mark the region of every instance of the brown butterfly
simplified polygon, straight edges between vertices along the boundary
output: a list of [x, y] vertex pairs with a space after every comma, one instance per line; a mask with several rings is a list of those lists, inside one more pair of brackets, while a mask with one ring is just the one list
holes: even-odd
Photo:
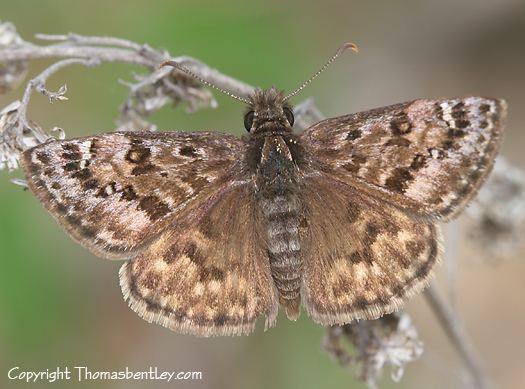
[[[436, 222], [449, 220], [465, 207], [492, 168], [500, 141], [507, 107], [503, 100], [478, 97], [442, 99], [423, 99], [321, 121], [298, 135], [293, 133], [294, 115], [288, 100], [336, 58], [341, 49], [315, 75], [287, 97], [275, 89], [257, 90], [247, 99], [232, 96], [247, 103], [248, 108], [243, 121], [249, 134], [246, 138], [211, 132], [117, 132], [75, 139], [51, 141], [24, 152], [23, 166], [30, 187], [47, 209], [73, 238], [101, 257], [126, 260], [120, 271], [120, 285], [130, 307], [146, 320], [180, 332], [204, 336], [246, 334], [253, 331], [257, 318], [265, 315], [267, 328], [275, 323], [280, 304], [290, 320], [298, 319], [301, 304], [315, 321], [324, 325], [347, 323], [356, 319], [373, 319], [399, 309], [406, 299], [426, 286], [441, 255], [440, 233]], [[173, 66], [203, 81], [179, 64], [167, 62]]]

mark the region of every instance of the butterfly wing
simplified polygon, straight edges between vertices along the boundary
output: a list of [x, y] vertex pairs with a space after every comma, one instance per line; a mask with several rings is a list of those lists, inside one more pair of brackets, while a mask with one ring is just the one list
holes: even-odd
[[505, 101], [476, 97], [469, 97], [462, 99], [418, 100], [322, 121], [308, 129], [300, 137], [316, 158], [322, 169], [328, 171], [339, 179], [418, 215], [447, 218], [455, 216], [475, 194], [492, 167], [500, 143], [506, 111]]
[[120, 273], [120, 280], [123, 293], [131, 308], [147, 321], [157, 323], [176, 331], [202, 336], [247, 334], [253, 330], [258, 316], [266, 315], [266, 325], [273, 325], [277, 314], [278, 305], [266, 253], [264, 229], [261, 229], [260, 216], [254, 206], [254, 187], [247, 184], [236, 187], [225, 186], [203, 202], [194, 206], [186, 216], [161, 235], [159, 239], [138, 256], [122, 266]]
[[304, 269], [301, 293], [303, 305], [313, 319], [323, 325], [342, 324], [358, 319], [374, 319], [399, 309], [404, 301], [427, 285], [432, 275], [434, 268], [441, 258], [440, 233], [437, 226], [414, 219], [401, 210], [326, 175], [306, 178], [303, 195], [308, 226], [303, 235], [303, 263]]
[[90, 137], [44, 143], [24, 153], [22, 163], [29, 186], [48, 210], [73, 238], [100, 256], [115, 258], [127, 258], [132, 256], [137, 250], [157, 237], [173, 216], [179, 214], [200, 195], [205, 195], [224, 183], [232, 175], [237, 161], [236, 156], [243, 152], [243, 141], [233, 136], [218, 133], [148, 132], [128, 132], [103, 134]]

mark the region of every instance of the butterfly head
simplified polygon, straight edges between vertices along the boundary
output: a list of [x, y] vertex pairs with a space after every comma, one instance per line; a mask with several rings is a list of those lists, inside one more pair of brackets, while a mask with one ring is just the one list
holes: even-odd
[[183, 72], [204, 84], [248, 105], [248, 109], [244, 117], [244, 124], [246, 129], [251, 135], [260, 134], [291, 132], [294, 121], [294, 116], [291, 106], [286, 102], [292, 97], [301, 91], [330, 65], [334, 62], [337, 57], [345, 50], [350, 49], [356, 52], [358, 51], [357, 46], [352, 43], [344, 43], [328, 61], [316, 72], [291, 93], [285, 95], [274, 87], [265, 90], [257, 89], [248, 97], [240, 96], [204, 79], [190, 69], [182, 64], [172, 60], [165, 61], [160, 64], [160, 67], [171, 66]]
[[252, 135], [262, 133], [291, 132], [294, 121], [294, 117], [292, 108], [287, 102], [282, 92], [273, 87], [265, 90], [258, 89], [250, 96], [247, 111], [244, 117], [244, 126]]

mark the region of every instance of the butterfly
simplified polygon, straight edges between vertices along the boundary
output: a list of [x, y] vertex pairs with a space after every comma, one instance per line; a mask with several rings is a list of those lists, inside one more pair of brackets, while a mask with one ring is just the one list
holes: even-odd
[[[442, 256], [439, 223], [455, 217], [472, 199], [492, 167], [500, 143], [507, 106], [501, 99], [474, 97], [417, 100], [323, 120], [299, 134], [293, 133], [294, 113], [288, 99], [320, 73], [343, 50], [339, 51], [310, 79], [289, 96], [274, 88], [254, 91], [247, 99], [229, 94], [247, 104], [244, 125], [249, 135], [242, 137], [212, 132], [116, 132], [73, 139], [49, 141], [24, 152], [22, 164], [31, 190], [70, 236], [100, 257], [125, 260], [119, 272], [121, 289], [130, 307], [144, 319], [178, 332], [203, 336], [248, 334], [254, 330], [257, 319], [265, 317], [265, 329], [275, 324], [280, 305], [290, 320], [297, 320], [302, 306], [313, 320], [323, 325], [343, 324], [358, 319], [374, 319], [399, 309], [408, 298], [425, 288]], [[203, 81], [179, 63], [165, 63]]]

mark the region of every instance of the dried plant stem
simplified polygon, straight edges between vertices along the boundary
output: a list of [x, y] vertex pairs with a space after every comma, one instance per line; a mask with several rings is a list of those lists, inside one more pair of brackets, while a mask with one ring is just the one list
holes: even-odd
[[30, 125], [27, 116], [27, 109], [33, 90], [36, 90], [49, 98], [51, 102], [59, 100], [63, 100], [68, 99], [63, 96], [66, 90], [65, 86], [61, 88], [58, 92], [51, 92], [45, 88], [45, 83], [50, 76], [63, 68], [75, 64], [81, 64], [87, 66], [93, 66], [99, 64], [99, 60], [95, 59], [69, 58], [55, 63], [47, 68], [36, 77], [29, 81], [26, 87], [18, 112], [18, 124], [20, 128], [20, 133], [22, 133], [24, 129], [30, 129], [33, 133], [36, 139], [41, 142], [45, 141], [47, 137], [42, 131]]
[[200, 77], [222, 88], [244, 96], [249, 95], [253, 90], [252, 86], [226, 75], [193, 58], [185, 56], [171, 58], [169, 54], [158, 52], [145, 45], [141, 45], [118, 38], [104, 37], [83, 37], [75, 34], [54, 36], [38, 35], [40, 37], [66, 41], [59, 43], [45, 46], [41, 46], [26, 42], [18, 46], [0, 49], [0, 57], [4, 62], [23, 61], [42, 58], [81, 58], [111, 63], [123, 63], [143, 66], [153, 70], [157, 68], [162, 61], [170, 59], [183, 64]]
[[[148, 45], [141, 45], [135, 42], [120, 38], [112, 37], [88, 36], [84, 36], [73, 33], [56, 35], [44, 34], [35, 34], [36, 39], [51, 41], [61, 41], [65, 43], [70, 43], [82, 45], [111, 46], [115, 46], [130, 49], [139, 52], [149, 51], [154, 55], [158, 55], [158, 53]], [[162, 58], [157, 58], [157, 60], [162, 60]]]
[[462, 360], [469, 372], [475, 388], [482, 389], [486, 389], [491, 387], [490, 383], [483, 370], [476, 351], [470, 341], [467, 332], [462, 324], [458, 314], [448, 307], [444, 299], [436, 288], [431, 285], [426, 290], [424, 294], [426, 299], [456, 351]]
[[[20, 39], [16, 45], [0, 48], [0, 57], [3, 63], [17, 62], [24, 63], [33, 59], [48, 58], [63, 58], [46, 69], [35, 78], [28, 82], [17, 113], [18, 124], [14, 130], [16, 139], [21, 139], [25, 130], [31, 130], [36, 140], [41, 143], [50, 137], [37, 126], [31, 126], [27, 117], [27, 111], [32, 92], [36, 90], [48, 97], [50, 101], [65, 100], [65, 86], [56, 92], [48, 91], [45, 87], [46, 80], [53, 74], [64, 67], [74, 64], [81, 64], [88, 66], [103, 63], [121, 63], [144, 66], [152, 72], [144, 81], [133, 86], [132, 92], [152, 84], [162, 78], [165, 85], [169, 86], [176, 94], [189, 93], [193, 89], [188, 87], [184, 90], [170, 81], [168, 76], [170, 72], [177, 72], [170, 69], [158, 69], [159, 64], [169, 59], [179, 62], [203, 79], [216, 85], [223, 89], [231, 91], [239, 95], [246, 96], [252, 93], [254, 88], [247, 84], [223, 74], [193, 58], [184, 56], [173, 58], [167, 52], [154, 50], [148, 45], [143, 45], [124, 39], [111, 37], [85, 36], [70, 33], [66, 35], [53, 35], [37, 34], [38, 39], [59, 42], [48, 45], [37, 45]], [[16, 141], [14, 147], [22, 151], [21, 141]]]
[[152, 68], [154, 66], [152, 62], [143, 56], [135, 52], [126, 49], [83, 46], [55, 45], [43, 46], [39, 46], [28, 43], [17, 47], [0, 50], [0, 58], [7, 62], [29, 60], [43, 58], [87, 58], [85, 59], [97, 58], [103, 62], [124, 63], [140, 65]]

